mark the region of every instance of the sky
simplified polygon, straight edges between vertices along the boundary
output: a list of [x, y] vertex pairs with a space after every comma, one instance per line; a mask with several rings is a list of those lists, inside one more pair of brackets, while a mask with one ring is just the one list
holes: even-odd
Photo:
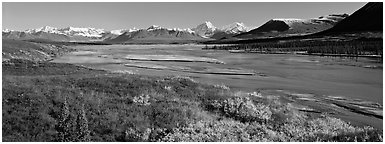
[[137, 2], [93, 2], [89, 3], [85, 2], [80, 3], [75, 2], [2, 2], [2, 29], [21, 30], [32, 29], [47, 26], [62, 28], [70, 26], [75, 27], [91, 27], [109, 30], [136, 28], [147, 28], [152, 25], [157, 25], [168, 28], [192, 28], [206, 21], [210, 21], [215, 27], [221, 27], [236, 22], [243, 22], [246, 26], [257, 27], [274, 18], [293, 18], [308, 19], [330, 14], [342, 14], [344, 13], [351, 14], [366, 4], [365, 2], [309, 2], [305, 3], [301, 2], [222, 2], [181, 2], [177, 3], [163, 2], [145, 2], [141, 3]]

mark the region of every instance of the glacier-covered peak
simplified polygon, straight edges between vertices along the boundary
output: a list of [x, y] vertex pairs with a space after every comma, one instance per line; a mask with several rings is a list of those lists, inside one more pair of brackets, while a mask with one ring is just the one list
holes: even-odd
[[215, 28], [215, 26], [209, 21], [205, 21], [204, 25], [205, 24], [208, 28]]

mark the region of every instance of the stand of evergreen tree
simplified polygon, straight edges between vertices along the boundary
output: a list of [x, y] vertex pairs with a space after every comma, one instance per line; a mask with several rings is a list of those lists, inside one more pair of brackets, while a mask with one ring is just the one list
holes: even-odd
[[84, 108], [84, 104], [79, 108], [81, 109], [77, 109], [76, 115], [71, 114], [67, 99], [65, 99], [61, 110], [61, 115], [60, 115], [58, 124], [56, 127], [57, 132], [58, 132], [56, 141], [63, 142], [85, 142], [90, 141], [90, 132], [88, 128], [88, 121], [86, 117], [86, 112]]

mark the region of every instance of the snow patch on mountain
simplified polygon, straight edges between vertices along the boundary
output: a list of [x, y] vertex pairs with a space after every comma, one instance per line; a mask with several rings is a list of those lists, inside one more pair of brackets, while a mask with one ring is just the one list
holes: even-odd
[[8, 33], [14, 31], [14, 30], [7, 29], [3, 29], [2, 32], [4, 33]]
[[275, 19], [270, 20], [273, 21], [280, 21], [285, 22], [290, 28], [293, 24], [298, 23], [307, 23], [311, 22], [310, 20], [302, 19], [288, 18], [277, 18]]
[[110, 33], [116, 35], [120, 35], [124, 33], [125, 30], [126, 32], [126, 29], [123, 29], [119, 30], [114, 30], [110, 31]]
[[116, 35], [120, 35], [126, 32], [134, 32], [140, 30], [138, 29], [134, 27], [135, 28], [130, 29], [126, 29], [114, 30], [110, 31], [110, 33]]
[[196, 33], [194, 31], [189, 28], [184, 29], [178, 28], [173, 28], [171, 29], [167, 29], [170, 31], [177, 31], [186, 32], [191, 34]]

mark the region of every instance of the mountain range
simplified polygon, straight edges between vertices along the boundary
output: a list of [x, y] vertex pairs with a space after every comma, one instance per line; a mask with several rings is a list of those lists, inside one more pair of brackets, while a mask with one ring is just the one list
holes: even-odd
[[[274, 19], [259, 27], [250, 31], [250, 28], [245, 26], [242, 22], [236, 22], [219, 28], [214, 26], [211, 22], [207, 21], [192, 28], [183, 29], [177, 28], [170, 29], [155, 25], [150, 26], [146, 29], [127, 29], [107, 31], [103, 29], [89, 28], [78, 28], [74, 27], [58, 28], [47, 26], [35, 29], [30, 29], [23, 31], [16, 31], [5, 29], [2, 33], [3, 38], [8, 39], [31, 40], [42, 40], [66, 42], [85, 42], [102, 41], [108, 43], [123, 43], [150, 42], [167, 41], [171, 42], [186, 41], [194, 41], [211, 40], [236, 37], [239, 38], [250, 38], [255, 37], [255, 32], [259, 33], [261, 32], [267, 35], [266, 32], [270, 32], [273, 34], [277, 34], [276, 29], [282, 34], [301, 34], [305, 28], [311, 27], [312, 29], [313, 30], [305, 32], [318, 32], [313, 29], [321, 30], [331, 27], [328, 25], [330, 25], [341, 19], [344, 15], [337, 15], [333, 16], [321, 17], [316, 20], [305, 20], [297, 19], [293, 22], [288, 19]], [[285, 22], [288, 23], [283, 26], [279, 25], [280, 23]], [[279, 30], [282, 28], [287, 28], [285, 29]]]
[[183, 29], [177, 28], [165, 28], [157, 25], [153, 25], [145, 29], [135, 29], [137, 28], [107, 31], [103, 29], [89, 28], [77, 28], [73, 27], [57, 28], [47, 26], [36, 29], [30, 29], [23, 31], [15, 31], [6, 29], [2, 31], [2, 35], [3, 39], [32, 40], [58, 41], [61, 42], [94, 42], [96, 41], [110, 43], [156, 43], [164, 41], [168, 42], [195, 41], [202, 41], [227, 39], [236, 40], [261, 38], [278, 37], [286, 37], [316, 34], [335, 33], [347, 31], [369, 31], [373, 30], [382, 31], [382, 3], [368, 3], [350, 16], [347, 14], [334, 14], [308, 19], [284, 18], [275, 18], [268, 21], [259, 27], [252, 29], [240, 22], [236, 22], [219, 28], [214, 26], [211, 22], [207, 21], [192, 28]]
[[8, 39], [31, 40], [45, 40], [54, 41], [77, 42], [100, 41], [119, 43], [124, 43], [127, 41], [139, 40], [143, 41], [148, 40], [197, 40], [210, 39], [214, 34], [218, 33], [222, 33], [225, 35], [232, 35], [241, 33], [246, 32], [248, 28], [242, 23], [237, 22], [220, 28], [215, 27], [211, 22], [206, 21], [194, 28], [189, 28], [185, 29], [175, 28], [171, 29], [158, 26], [154, 25], [146, 29], [127, 29], [107, 31], [103, 29], [89, 28], [74, 28], [76, 27], [57, 28], [46, 26], [35, 29], [30, 29], [23, 31], [15, 31], [6, 29], [2, 31], [3, 38]]

